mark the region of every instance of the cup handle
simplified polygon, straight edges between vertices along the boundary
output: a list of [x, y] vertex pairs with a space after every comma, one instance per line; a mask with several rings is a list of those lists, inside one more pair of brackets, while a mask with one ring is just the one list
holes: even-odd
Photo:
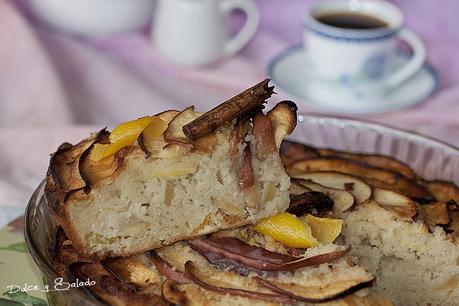
[[409, 62], [400, 69], [391, 75], [386, 79], [386, 85], [389, 89], [394, 88], [398, 86], [407, 80], [420, 70], [426, 59], [426, 51], [424, 45], [418, 36], [411, 31], [407, 29], [403, 29], [399, 32], [398, 37], [410, 45], [413, 51], [413, 54]]
[[220, 9], [227, 15], [232, 11], [237, 9], [241, 10], [245, 13], [246, 17], [245, 23], [238, 33], [232, 38], [227, 42], [224, 48], [224, 52], [226, 56], [232, 55], [238, 52], [245, 46], [255, 33], [259, 24], [260, 20], [260, 14], [255, 4], [250, 0], [223, 0], [220, 5]]

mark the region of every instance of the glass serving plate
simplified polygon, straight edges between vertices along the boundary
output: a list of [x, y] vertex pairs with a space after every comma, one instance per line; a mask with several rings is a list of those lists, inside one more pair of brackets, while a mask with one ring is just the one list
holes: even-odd
[[[427, 179], [439, 179], [452, 181], [459, 185], [459, 149], [440, 141], [413, 133], [376, 124], [353, 120], [330, 117], [324, 117], [301, 115], [298, 118], [298, 125], [291, 139], [315, 146], [357, 152], [375, 153], [391, 156], [411, 166], [418, 174]], [[50, 260], [50, 251], [53, 245], [56, 225], [48, 212], [44, 192], [44, 183], [42, 183], [33, 194], [27, 206], [25, 217], [25, 238], [32, 257], [38, 266], [43, 276], [44, 285], [48, 284], [52, 288], [55, 280], [59, 277], [53, 269]], [[72, 288], [66, 291], [54, 291], [48, 292], [48, 298], [50, 305], [57, 305], [61, 306], [72, 305], [84, 306], [89, 305], [104, 305], [83, 288]]]

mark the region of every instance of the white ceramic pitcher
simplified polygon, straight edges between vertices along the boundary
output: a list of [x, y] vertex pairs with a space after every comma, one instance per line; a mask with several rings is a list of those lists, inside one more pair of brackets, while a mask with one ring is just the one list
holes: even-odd
[[[259, 23], [260, 17], [258, 10], [251, 0], [157, 0], [152, 32], [154, 45], [163, 55], [173, 62], [180, 64], [196, 66], [211, 63], [221, 58], [235, 54], [244, 47], [255, 33]], [[240, 31], [233, 37], [229, 36], [228, 21], [228, 16], [232, 10], [242, 10], [246, 16], [246, 20]]]

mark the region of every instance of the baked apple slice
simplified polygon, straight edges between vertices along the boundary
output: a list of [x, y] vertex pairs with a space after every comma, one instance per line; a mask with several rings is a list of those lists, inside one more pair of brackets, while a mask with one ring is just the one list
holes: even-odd
[[314, 191], [300, 183], [300, 179], [291, 178], [291, 184], [289, 189], [291, 197], [292, 196], [299, 195], [309, 191]]
[[353, 207], [356, 201], [352, 193], [346, 190], [339, 189], [330, 187], [326, 187], [320, 184], [314, 182], [308, 179], [304, 179], [292, 178], [292, 185], [298, 185], [308, 189], [314, 191], [320, 192], [330, 197], [334, 203], [333, 207], [338, 210], [342, 212], [346, 211]]
[[169, 124], [177, 115], [180, 112], [176, 110], [170, 110], [154, 115], [163, 121], [164, 124], [151, 124], [146, 127], [139, 136], [137, 140], [140, 147], [148, 157], [155, 157], [158, 153], [159, 155], [167, 143], [164, 140], [164, 133], [167, 128]]
[[459, 189], [454, 183], [440, 180], [435, 180], [433, 181], [422, 181], [422, 183], [437, 201], [446, 203], [451, 200], [452, 200], [459, 204]]
[[342, 279], [336, 279], [330, 283], [323, 281], [316, 285], [309, 286], [292, 282], [285, 282], [275, 279], [264, 279], [257, 277], [257, 281], [263, 286], [277, 293], [286, 295], [298, 301], [309, 303], [321, 303], [333, 300], [346, 295], [371, 286], [375, 280], [373, 276], [360, 267], [361, 270], [347, 277], [343, 277]]
[[320, 157], [318, 151], [314, 148], [310, 146], [300, 143], [285, 139], [282, 142], [280, 148], [280, 155], [285, 167], [289, 167], [296, 162], [305, 159]]
[[191, 106], [180, 112], [170, 121], [168, 126], [164, 133], [164, 139], [167, 143], [171, 144], [175, 144], [187, 146], [192, 146], [191, 143], [185, 135], [183, 131], [183, 127], [187, 124], [200, 117], [203, 113], [195, 112], [194, 110], [194, 106]]
[[296, 162], [288, 168], [288, 171], [291, 176], [304, 173], [322, 171], [334, 171], [355, 176], [360, 178], [373, 186], [396, 190], [412, 198], [420, 199], [425, 202], [431, 201], [432, 197], [425, 187], [422, 186], [415, 181], [399, 173], [367, 165], [363, 163], [348, 159], [335, 157], [322, 157], [320, 158], [308, 159]]
[[418, 205], [417, 207], [419, 214], [419, 219], [423, 220], [425, 224], [429, 227], [431, 233], [435, 228], [438, 225], [444, 226], [449, 224], [451, 220], [450, 213], [447, 204], [442, 202], [437, 202], [433, 204], [428, 204]]
[[401, 174], [409, 178], [414, 179], [417, 177], [414, 171], [407, 165], [399, 161], [394, 158], [388, 156], [376, 154], [360, 153], [347, 152], [334, 150], [330, 149], [319, 149], [318, 151], [321, 156], [341, 157], [365, 163], [372, 166], [393, 171]]
[[[290, 171], [287, 172], [293, 177], [299, 179], [308, 180], [326, 187], [329, 187], [342, 190], [345, 190], [352, 194], [355, 199], [357, 204], [361, 204], [367, 201], [371, 197], [372, 193], [371, 186], [359, 178], [347, 174], [336, 172], [331, 171], [315, 172], [299, 171], [298, 168], [294, 168]], [[297, 163], [298, 167], [300, 167], [303, 165]]]
[[395, 191], [381, 188], [373, 188], [373, 199], [380, 205], [387, 210], [391, 211], [397, 214], [401, 218], [405, 220], [412, 220], [417, 214], [417, 210], [415, 202], [402, 194]]
[[267, 113], [268, 118], [271, 120], [274, 131], [274, 137], [277, 149], [279, 149], [284, 138], [292, 133], [296, 126], [297, 122], [297, 117], [296, 113], [298, 109], [296, 105], [290, 101], [281, 101], [272, 109]]

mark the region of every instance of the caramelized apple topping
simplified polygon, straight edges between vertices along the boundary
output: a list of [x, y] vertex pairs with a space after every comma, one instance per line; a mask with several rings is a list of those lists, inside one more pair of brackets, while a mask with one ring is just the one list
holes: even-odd
[[239, 185], [241, 189], [244, 189], [253, 186], [254, 182], [254, 175], [252, 163], [252, 156], [249, 144], [248, 143], [244, 150], [244, 154], [243, 161], [241, 167], [239, 171]]
[[334, 204], [332, 199], [323, 193], [314, 191], [306, 192], [301, 194], [292, 196], [290, 198], [290, 205], [287, 211], [288, 212], [297, 216], [300, 216], [309, 213], [321, 214], [325, 214], [329, 212], [333, 209]]
[[271, 121], [274, 132], [274, 137], [277, 149], [279, 149], [283, 140], [286, 136], [291, 134], [296, 126], [297, 122], [297, 108], [296, 104], [290, 101], [284, 101], [280, 102], [266, 114]]
[[165, 280], [161, 287], [161, 294], [165, 300], [166, 300], [173, 305], [187, 305], [187, 299], [184, 293], [179, 290], [176, 282], [172, 281], [174, 280], [166, 279], [168, 280]]
[[341, 157], [353, 160], [362, 162], [372, 166], [392, 171], [397, 172], [407, 177], [412, 179], [416, 179], [416, 175], [414, 171], [407, 165], [391, 157], [382, 155], [374, 154], [355, 153], [349, 152], [340, 151], [328, 149], [321, 149], [317, 151], [322, 156]]
[[311, 189], [299, 183], [297, 179], [292, 178], [290, 179], [291, 183], [289, 190], [291, 198], [293, 196], [299, 195], [306, 192], [312, 191]]
[[280, 155], [285, 167], [288, 167], [292, 165], [296, 162], [302, 160], [310, 158], [315, 158], [319, 156], [318, 152], [315, 148], [296, 142], [288, 140], [283, 140], [280, 147]]
[[240, 147], [244, 141], [245, 137], [247, 134], [249, 127], [249, 121], [247, 120], [241, 120], [236, 123], [233, 130], [231, 131], [229, 140], [230, 148], [230, 156], [233, 163], [233, 166], [237, 167], [236, 162], [236, 158], [239, 152]]
[[438, 202], [434, 204], [430, 204], [418, 205], [419, 218], [424, 221], [429, 228], [432, 232], [437, 225], [446, 225], [450, 223], [450, 217], [448, 208], [446, 203]]
[[352, 175], [360, 178], [373, 186], [394, 190], [402, 193], [412, 198], [421, 199], [425, 201], [431, 201], [432, 197], [425, 187], [420, 185], [415, 181], [399, 173], [371, 166], [367, 164], [353, 160], [335, 157], [319, 157], [321, 158], [306, 159], [295, 163], [287, 169], [289, 174], [293, 176], [304, 173], [323, 171], [333, 171]]
[[80, 172], [88, 187], [94, 186], [95, 184], [103, 179], [111, 176], [118, 168], [121, 164], [122, 160], [114, 155], [108, 156], [98, 161], [94, 161], [86, 156], [92, 151], [88, 151], [87, 154], [82, 154], [80, 162]]
[[165, 276], [169, 279], [179, 284], [186, 284], [193, 283], [193, 280], [191, 279], [186, 275], [182, 272], [176, 270], [172, 267], [165, 261], [154, 251], [150, 251], [150, 259], [160, 273]]
[[261, 285], [279, 294], [285, 295], [295, 300], [307, 303], [321, 303], [333, 300], [350, 294], [364, 288], [370, 287], [376, 279], [368, 273], [357, 276], [350, 276], [346, 279], [338, 281], [328, 284], [324, 284], [320, 286], [310, 286], [291, 283], [287, 283], [274, 279], [265, 279], [258, 277], [255, 278]]
[[198, 271], [192, 261], [185, 262], [185, 275], [195, 283], [205, 289], [216, 292], [249, 298], [282, 304], [294, 304], [296, 301], [284, 295], [280, 295], [276, 294], [245, 290], [243, 289], [227, 287], [222, 287], [216, 286], [205, 280], [199, 276]]
[[395, 191], [381, 188], [374, 188], [373, 193], [373, 199], [380, 205], [387, 210], [394, 212], [397, 216], [405, 220], [412, 220], [417, 214], [417, 208], [415, 202], [410, 199], [402, 194]]
[[104, 267], [103, 264], [96, 262], [90, 263], [75, 263], [69, 266], [70, 274], [81, 281], [86, 281], [90, 280], [95, 283], [90, 287], [92, 292], [99, 296], [111, 304], [117, 305], [124, 304], [126, 297], [129, 297], [129, 305], [136, 306], [140, 306], [149, 304], [152, 305], [164, 306], [168, 304], [162, 297], [150, 291], [142, 291], [142, 289], [135, 284], [127, 282]]
[[[330, 187], [326, 187], [320, 184], [314, 182], [310, 180], [298, 179], [292, 178], [291, 180], [292, 184], [296, 184], [308, 189], [309, 190], [319, 192], [324, 194], [331, 198], [333, 202], [333, 209], [343, 212], [348, 210], [353, 207], [356, 201], [352, 193], [346, 190], [339, 189]], [[356, 187], [352, 190], [356, 193]]]
[[433, 181], [424, 181], [423, 183], [437, 201], [448, 203], [447, 202], [452, 200], [459, 204], [459, 188], [454, 183], [438, 180]]
[[371, 186], [361, 179], [352, 175], [331, 171], [318, 171], [320, 170], [310, 172], [305, 168], [301, 168], [304, 164], [303, 162], [299, 162], [298, 168], [288, 170], [293, 178], [302, 179], [301, 183], [304, 185], [309, 186], [310, 189], [314, 189], [318, 191], [325, 192], [325, 191], [320, 190], [319, 186], [306, 182], [309, 180], [313, 183], [322, 185], [324, 187], [337, 189], [349, 192], [355, 199], [356, 204], [361, 204], [367, 201], [371, 198], [372, 192]]
[[93, 135], [90, 138], [83, 141], [74, 146], [68, 143], [61, 145], [57, 151], [51, 157], [49, 172], [53, 179], [64, 192], [80, 189], [85, 187], [86, 183], [81, 176], [79, 169], [80, 158], [83, 153], [94, 144], [95, 141], [103, 134], [107, 133], [105, 129]]
[[[137, 141], [140, 147], [144, 153], [148, 156], [154, 157], [161, 152], [161, 151], [166, 144], [164, 140], [164, 133], [168, 126], [170, 122], [180, 111], [174, 110], [170, 110], [154, 115], [160, 119], [165, 123], [158, 126], [151, 124], [139, 135]], [[161, 130], [161, 133], [158, 137], [158, 135]]]
[[450, 212], [451, 220], [451, 221], [447, 228], [447, 231], [451, 233], [454, 239], [457, 239], [455, 240], [459, 241], [459, 211], [452, 211], [454, 212]]
[[274, 132], [271, 120], [266, 116], [259, 111], [253, 119], [253, 128], [252, 133], [256, 140], [256, 144], [257, 156], [260, 160], [264, 160], [270, 156], [273, 153], [277, 151], [277, 149], [274, 137]]
[[164, 133], [164, 138], [167, 143], [172, 144], [182, 145], [187, 147], [191, 150], [193, 147], [190, 141], [188, 140], [183, 131], [183, 127], [190, 122], [201, 116], [202, 114], [194, 111], [194, 106], [191, 106], [180, 112], [171, 120], [167, 128]]

